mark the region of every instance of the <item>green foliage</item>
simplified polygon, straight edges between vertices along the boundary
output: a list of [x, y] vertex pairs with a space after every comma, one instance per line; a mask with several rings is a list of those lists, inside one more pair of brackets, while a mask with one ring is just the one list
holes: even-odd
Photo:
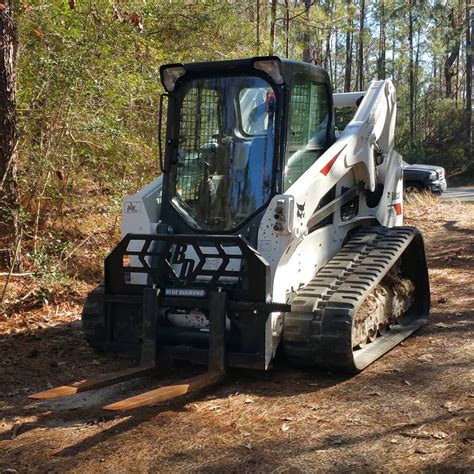
[[[31, 257], [40, 267], [49, 265], [47, 258], [60, 258], [61, 252], [49, 246], [36, 246], [38, 233], [46, 235], [57, 224], [64, 229], [64, 217], [80, 208], [86, 213], [85, 198], [103, 196], [111, 213], [118, 213], [124, 193], [137, 191], [158, 174], [156, 142], [157, 112], [160, 94], [159, 67], [162, 63], [226, 59], [255, 55], [260, 44], [259, 54], [266, 54], [270, 47], [271, 2], [259, 2], [259, 16], [256, 3], [239, 0], [102, 0], [69, 2], [65, 0], [32, 0], [15, 4], [19, 36], [18, 90], [19, 164], [18, 184], [21, 196], [18, 213], [21, 225], [29, 224], [25, 237], [32, 237], [36, 245]], [[408, 25], [409, 3], [392, 0], [379, 0], [366, 0], [365, 30], [359, 32], [360, 0], [329, 0], [311, 3], [307, 12], [304, 2], [277, 0], [274, 51], [300, 60], [308, 37], [312, 56], [326, 65], [331, 75], [335, 91], [342, 91], [344, 85], [346, 32], [352, 35], [352, 85], [354, 89], [357, 42], [364, 38], [364, 72], [366, 84], [376, 78], [380, 41], [379, 29], [381, 19], [386, 18], [386, 74], [396, 85], [398, 100], [397, 146], [408, 161], [423, 161], [442, 164], [452, 174], [466, 169], [470, 158], [464, 145], [462, 63], [458, 60], [455, 81], [455, 97], [444, 100], [443, 61], [463, 35], [461, 1], [420, 0], [414, 1], [415, 95], [415, 135], [409, 136], [409, 90]], [[257, 42], [257, 16], [260, 22]], [[63, 234], [59, 241], [68, 241]]]
[[431, 157], [434, 162], [441, 164], [447, 168], [453, 174], [458, 174], [466, 169], [466, 165], [472, 157], [466, 156], [465, 137], [465, 120], [464, 111], [458, 108], [451, 99], [438, 99], [432, 103], [427, 114], [429, 118], [428, 132], [423, 141], [424, 152], [427, 157]]
[[159, 66], [164, 63], [222, 58], [251, 54], [248, 44], [249, 25], [239, 17], [239, 12], [226, 1], [172, 2], [141, 1], [113, 2], [102, 0], [91, 2], [78, 2], [73, 10], [67, 2], [37, 0], [24, 5], [18, 16], [20, 51], [18, 94], [19, 125], [21, 140], [20, 180], [27, 185], [21, 189], [30, 208], [38, 208], [29, 201], [40, 200], [50, 202], [49, 210], [62, 212], [61, 206], [78, 198], [84, 191], [99, 192], [114, 197], [140, 188], [159, 172], [156, 157], [156, 136], [157, 106], [161, 89], [159, 78]]

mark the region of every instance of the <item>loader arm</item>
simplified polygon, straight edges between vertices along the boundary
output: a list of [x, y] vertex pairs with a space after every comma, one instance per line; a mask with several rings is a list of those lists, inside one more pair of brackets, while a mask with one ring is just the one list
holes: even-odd
[[[390, 81], [373, 81], [366, 92], [334, 95], [335, 108], [354, 108], [355, 115], [338, 138], [307, 171], [282, 194], [273, 198], [261, 224], [259, 237], [262, 243], [258, 248], [271, 265], [273, 278], [273, 300], [278, 301], [288, 301], [288, 295], [309, 282], [314, 276], [338, 251], [350, 230], [370, 222], [389, 227], [403, 224], [403, 206], [401, 157], [394, 149], [394, 128], [396, 116], [395, 89]], [[352, 203], [356, 211], [345, 215], [340, 211]], [[277, 242], [266, 252], [265, 241]], [[275, 327], [281, 327], [275, 315]], [[320, 247], [317, 253], [310, 249]]]

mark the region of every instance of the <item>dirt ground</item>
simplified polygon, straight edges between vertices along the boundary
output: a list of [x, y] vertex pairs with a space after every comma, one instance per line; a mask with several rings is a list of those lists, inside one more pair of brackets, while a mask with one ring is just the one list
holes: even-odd
[[[85, 286], [64, 301], [51, 301], [29, 309], [26, 300], [0, 316], [0, 472], [94, 472], [101, 471], [134, 472], [274, 472], [409, 471], [468, 472], [473, 470], [474, 412], [473, 360], [474, 356], [474, 205], [428, 200], [407, 205], [406, 223], [421, 228], [426, 241], [432, 292], [432, 313], [428, 324], [362, 373], [352, 378], [296, 369], [279, 360], [268, 374], [233, 370], [216, 390], [124, 415], [104, 411], [100, 408], [108, 402], [179, 379], [191, 369], [177, 369], [160, 381], [150, 378], [50, 402], [35, 402], [27, 398], [27, 394], [89, 376], [130, 366], [131, 362], [95, 355], [83, 342], [78, 322], [82, 298], [89, 287]], [[35, 282], [24, 276], [16, 299], [28, 294]]]

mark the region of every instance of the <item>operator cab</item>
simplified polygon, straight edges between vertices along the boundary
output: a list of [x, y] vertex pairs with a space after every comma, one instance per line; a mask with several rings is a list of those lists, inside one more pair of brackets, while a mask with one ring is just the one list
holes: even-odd
[[241, 233], [253, 241], [251, 229], [256, 228], [271, 198], [287, 190], [322, 154], [334, 141], [334, 118], [330, 82], [327, 73], [320, 67], [300, 62], [285, 60], [273, 56], [231, 61], [165, 65], [160, 68], [161, 79], [168, 96], [167, 142], [164, 166], [164, 182], [161, 213], [162, 221], [172, 225], [180, 233]]

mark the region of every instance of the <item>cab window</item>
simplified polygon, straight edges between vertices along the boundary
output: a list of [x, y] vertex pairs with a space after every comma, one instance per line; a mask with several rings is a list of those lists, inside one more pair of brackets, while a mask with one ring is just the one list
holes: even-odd
[[324, 152], [328, 145], [328, 129], [330, 121], [328, 93], [326, 87], [323, 83], [312, 82], [302, 78], [297, 78], [293, 85], [291, 92], [289, 116], [288, 134], [284, 180], [284, 189], [290, 187]]

